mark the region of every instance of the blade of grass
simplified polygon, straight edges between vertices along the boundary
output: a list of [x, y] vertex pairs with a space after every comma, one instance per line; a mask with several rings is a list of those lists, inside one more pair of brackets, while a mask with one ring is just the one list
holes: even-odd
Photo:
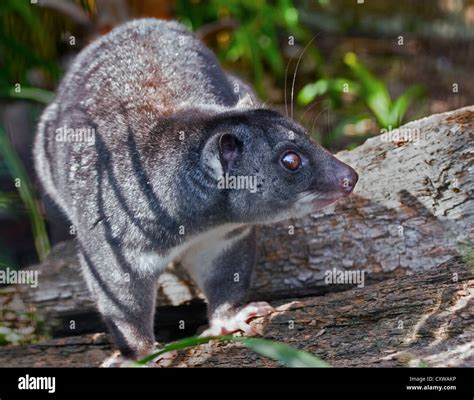
[[387, 128], [390, 124], [390, 113], [392, 106], [392, 102], [387, 88], [383, 81], [378, 79], [360, 62], [355, 54], [349, 51], [344, 57], [344, 62], [350, 69], [361, 85], [362, 93], [361, 93], [367, 105], [374, 114], [378, 122], [382, 127]]
[[50, 104], [54, 99], [54, 93], [49, 91], [37, 88], [27, 87], [22, 87], [20, 92], [17, 92], [12, 88], [5, 92], [7, 98], [30, 100], [45, 104]]
[[330, 365], [311, 354], [301, 350], [296, 349], [283, 343], [259, 338], [240, 337], [228, 335], [223, 336], [207, 337], [189, 337], [165, 346], [160, 350], [143, 358], [135, 363], [135, 366], [143, 366], [152, 361], [161, 355], [169, 352], [195, 346], [206, 343], [212, 340], [227, 341], [231, 341], [242, 344], [254, 351], [262, 355], [275, 360], [283, 364], [288, 367], [330, 367]]
[[410, 87], [394, 101], [392, 106], [390, 118], [391, 122], [392, 128], [396, 128], [400, 126], [403, 120], [403, 118], [408, 108], [412, 101], [422, 96], [425, 90], [419, 85], [414, 85]]
[[187, 338], [172, 343], [165, 346], [160, 350], [151, 354], [146, 356], [140, 360], [135, 363], [136, 366], [142, 366], [152, 361], [156, 358], [161, 355], [172, 351], [179, 350], [207, 343], [212, 340], [228, 340], [227, 336], [215, 337], [200, 337], [195, 336]]
[[241, 343], [247, 347], [258, 353], [281, 363], [288, 367], [330, 367], [330, 365], [317, 357], [309, 353], [292, 347], [283, 343], [260, 338], [238, 337], [233, 337], [231, 340], [235, 342]]
[[31, 184], [26, 171], [22, 163], [10, 142], [5, 131], [0, 127], [0, 153], [3, 157], [11, 176], [15, 179], [19, 179], [20, 184], [17, 188], [21, 198], [25, 205], [31, 223], [35, 246], [38, 256], [42, 260], [49, 253], [50, 247], [46, 229], [44, 221], [41, 215], [37, 201], [34, 196]]

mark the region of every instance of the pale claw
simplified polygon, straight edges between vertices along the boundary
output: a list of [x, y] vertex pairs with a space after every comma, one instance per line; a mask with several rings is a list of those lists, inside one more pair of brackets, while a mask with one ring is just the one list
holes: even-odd
[[248, 324], [249, 321], [257, 317], [263, 317], [273, 312], [275, 310], [266, 302], [253, 302], [239, 308], [235, 315], [225, 318], [221, 317], [212, 319], [210, 322], [210, 327], [201, 334], [200, 337], [218, 336], [233, 333], [238, 331], [242, 331], [248, 336], [255, 336], [259, 334], [257, 330]]

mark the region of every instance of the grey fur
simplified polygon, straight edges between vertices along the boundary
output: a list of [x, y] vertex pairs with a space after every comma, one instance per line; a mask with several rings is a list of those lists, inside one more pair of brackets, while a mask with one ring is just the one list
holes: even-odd
[[[127, 23], [97, 40], [80, 53], [60, 85], [55, 102], [46, 109], [39, 124], [34, 151], [37, 172], [48, 194], [56, 201], [76, 227], [83, 274], [116, 343], [125, 356], [136, 358], [151, 350], [154, 341], [152, 325], [157, 277], [171, 260], [180, 258], [203, 290], [209, 302], [210, 319], [223, 310], [230, 316], [244, 302], [256, 254], [255, 224], [272, 222], [302, 215], [330, 203], [350, 192], [357, 179], [355, 172], [309, 139], [301, 126], [275, 112], [261, 108], [250, 87], [222, 71], [214, 55], [179, 23], [145, 19]], [[258, 176], [258, 190], [254, 194], [247, 190], [219, 190], [216, 182], [225, 171], [237, 176]], [[279, 164], [279, 158], [286, 149], [293, 149], [301, 155], [303, 166], [298, 173], [289, 173]], [[86, 130], [94, 130], [94, 141], [59, 141], [58, 129]], [[232, 152], [224, 153], [222, 141], [225, 134], [232, 138]], [[350, 178], [351, 187], [344, 191], [340, 185], [343, 178]], [[296, 136], [289, 140], [290, 130]]]

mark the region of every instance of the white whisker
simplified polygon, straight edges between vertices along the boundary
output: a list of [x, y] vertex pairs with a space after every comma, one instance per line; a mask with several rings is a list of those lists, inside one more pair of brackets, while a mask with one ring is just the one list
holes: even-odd
[[293, 77], [292, 83], [291, 96], [291, 115], [290, 113], [291, 118], [293, 118], [294, 98], [294, 89], [297, 71], [303, 55], [311, 43], [319, 36], [320, 32], [319, 32], [315, 35], [314, 35], [304, 48], [299, 57], [297, 63]]
[[316, 116], [313, 121], [311, 128], [311, 133], [314, 137], [314, 131], [315, 125], [320, 115], [324, 112], [330, 107], [328, 106], [324, 108], [323, 108]]
[[314, 103], [307, 107], [307, 108], [304, 112], [300, 118], [301, 121], [305, 120], [304, 119], [304, 117], [309, 110], [310, 110], [316, 105], [320, 104], [322, 101], [322, 100], [318, 102], [316, 102]]
[[324, 200], [325, 198], [321, 196], [324, 194], [312, 191], [307, 191], [299, 194], [298, 195], [297, 201], [302, 201], [307, 200], [309, 199], [310, 201], [319, 199]]
[[284, 94], [285, 108], [286, 116], [288, 116], [288, 112], [287, 95], [287, 80], [288, 70], [292, 60], [291, 57], [288, 61], [285, 71], [284, 90]]
[[327, 107], [326, 121], [327, 131], [327, 135], [329, 135], [329, 144], [328, 148], [331, 149], [333, 144], [332, 141], [331, 128], [329, 114], [330, 110], [330, 106]]

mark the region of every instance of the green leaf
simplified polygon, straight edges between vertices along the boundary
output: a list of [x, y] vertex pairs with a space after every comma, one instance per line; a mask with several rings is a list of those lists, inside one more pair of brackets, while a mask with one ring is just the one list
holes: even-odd
[[374, 114], [379, 124], [387, 129], [390, 124], [390, 116], [392, 105], [391, 99], [387, 88], [385, 84], [374, 76], [359, 61], [357, 57], [354, 53], [350, 52], [344, 56], [344, 61], [357, 79], [361, 86], [361, 94], [368, 107], [369, 107]]
[[39, 33], [39, 34], [43, 34], [41, 27], [41, 22], [37, 15], [33, 13], [32, 8], [29, 2], [25, 2], [14, 0], [6, 0], [2, 7], [6, 11], [13, 12], [19, 15], [24, 21], [27, 24], [31, 27], [31, 29]]
[[286, 7], [283, 13], [284, 19], [287, 25], [289, 26], [293, 26], [297, 24], [299, 18], [298, 14], [298, 10], [293, 7], [290, 6]]
[[38, 102], [44, 104], [49, 104], [54, 101], [54, 93], [49, 91], [37, 88], [27, 87], [21, 87], [20, 92], [16, 92], [14, 88], [10, 88], [9, 90], [5, 91], [0, 91], [0, 95], [11, 98], [16, 99], [30, 100]]
[[317, 97], [327, 93], [329, 86], [327, 80], [319, 80], [319, 81], [305, 85], [299, 92], [297, 96], [297, 100], [298, 104], [303, 106], [307, 105], [313, 101]]
[[140, 360], [135, 363], [135, 366], [142, 366], [152, 361], [159, 356], [168, 352], [179, 350], [207, 343], [212, 340], [229, 340], [227, 336], [215, 337], [198, 337], [194, 336], [192, 337], [186, 338], [175, 342], [165, 346], [160, 350], [156, 352], [146, 356]]
[[258, 338], [240, 337], [228, 335], [223, 336], [209, 337], [192, 337], [183, 339], [165, 346], [159, 351], [149, 355], [134, 363], [134, 366], [143, 366], [157, 358], [159, 356], [168, 352], [182, 349], [206, 343], [212, 340], [229, 341], [240, 343], [258, 353], [281, 363], [288, 367], [330, 367], [329, 364], [307, 352], [300, 350], [279, 342]]
[[234, 337], [232, 340], [243, 344], [247, 347], [265, 356], [281, 363], [288, 367], [330, 367], [329, 364], [309, 353], [292, 347], [283, 343], [260, 338], [238, 337]]
[[390, 115], [390, 124], [392, 128], [396, 128], [400, 126], [403, 122], [403, 118], [411, 102], [415, 99], [419, 98], [423, 95], [424, 91], [423, 87], [419, 85], [413, 85], [406, 90], [403, 94], [399, 96], [393, 104]]
[[298, 94], [297, 99], [299, 105], [307, 105], [317, 97], [329, 93], [335, 93], [339, 94], [346, 93], [358, 94], [360, 90], [360, 85], [350, 79], [342, 78], [338, 78], [334, 79], [321, 79], [313, 83], [308, 84], [303, 87]]
[[278, 18], [278, 22], [289, 32], [296, 37], [302, 38], [306, 36], [308, 32], [305, 30], [300, 22], [300, 17], [298, 9], [295, 6], [293, 1], [289, 0], [278, 0], [276, 4], [275, 11]]

